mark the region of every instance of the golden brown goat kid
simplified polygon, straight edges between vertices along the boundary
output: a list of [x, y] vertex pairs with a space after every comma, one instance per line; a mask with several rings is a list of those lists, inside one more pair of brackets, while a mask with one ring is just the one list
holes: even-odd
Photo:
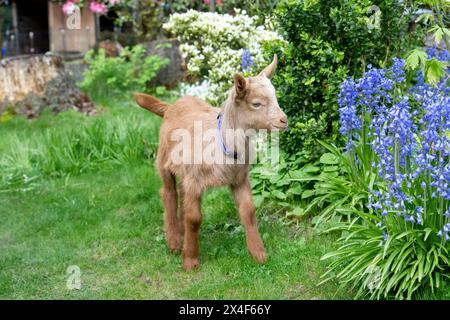
[[[187, 271], [199, 266], [199, 230], [202, 218], [201, 209], [201, 197], [206, 188], [227, 185], [231, 188], [241, 221], [246, 231], [247, 247], [250, 254], [257, 262], [263, 263], [268, 259], [258, 230], [249, 177], [249, 156], [242, 160], [242, 155], [247, 154], [249, 146], [246, 130], [257, 130], [278, 131], [287, 129], [287, 117], [279, 107], [274, 88], [269, 79], [275, 71], [277, 63], [276, 54], [271, 63], [258, 76], [246, 78], [239, 74], [234, 75], [234, 85], [221, 109], [213, 107], [199, 98], [187, 96], [180, 99], [172, 105], [167, 104], [154, 97], [144, 94], [135, 94], [135, 100], [142, 107], [162, 117], [163, 121], [160, 130], [160, 142], [156, 162], [163, 183], [161, 194], [165, 210], [165, 232], [169, 248], [175, 252], [183, 249], [183, 266]], [[213, 155], [214, 160], [221, 159], [226, 161], [204, 161], [202, 150], [206, 147]], [[178, 190], [180, 201], [179, 213], [177, 217], [177, 186], [176, 177], [179, 177]]]

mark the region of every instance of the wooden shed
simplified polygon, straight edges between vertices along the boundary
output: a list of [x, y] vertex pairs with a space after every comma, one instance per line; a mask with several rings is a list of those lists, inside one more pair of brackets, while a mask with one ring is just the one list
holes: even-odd
[[9, 0], [9, 9], [11, 13], [11, 20], [9, 28], [5, 33], [5, 40], [7, 55], [42, 53], [49, 51], [65, 53], [70, 52], [83, 54], [96, 45], [96, 26], [99, 26], [96, 22], [97, 17], [90, 10], [85, 8], [81, 10], [78, 24], [71, 24], [68, 18], [62, 11], [61, 5], [47, 0]]

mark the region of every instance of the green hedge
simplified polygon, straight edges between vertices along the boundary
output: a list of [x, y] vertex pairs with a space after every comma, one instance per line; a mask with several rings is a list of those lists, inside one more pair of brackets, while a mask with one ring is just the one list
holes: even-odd
[[341, 82], [348, 76], [360, 76], [369, 63], [375, 66], [382, 66], [394, 56], [400, 56], [418, 42], [420, 32], [408, 33], [408, 25], [411, 20], [409, 1], [387, 0], [383, 1], [351, 0], [287, 0], [278, 6], [275, 16], [281, 32], [287, 43], [273, 43], [267, 48], [268, 54], [279, 53], [279, 71], [274, 78], [274, 83], [278, 90], [280, 106], [285, 110], [290, 118], [291, 130], [284, 135], [283, 146], [288, 153], [305, 162], [317, 159], [323, 151], [317, 139], [339, 144], [338, 129], [337, 96]]

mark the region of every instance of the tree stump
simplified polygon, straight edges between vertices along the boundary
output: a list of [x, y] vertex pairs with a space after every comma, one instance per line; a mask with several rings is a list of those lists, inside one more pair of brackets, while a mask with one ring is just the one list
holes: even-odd
[[6, 59], [0, 61], [0, 99], [0, 114], [8, 108], [12, 108], [14, 112], [25, 115], [31, 118], [38, 116], [44, 108], [50, 107], [52, 111], [56, 113], [70, 109], [74, 109], [86, 114], [93, 114], [95, 111], [94, 106], [90, 100], [75, 84], [73, 80], [66, 72], [61, 57], [49, 54], [43, 55], [33, 55], [19, 56]]

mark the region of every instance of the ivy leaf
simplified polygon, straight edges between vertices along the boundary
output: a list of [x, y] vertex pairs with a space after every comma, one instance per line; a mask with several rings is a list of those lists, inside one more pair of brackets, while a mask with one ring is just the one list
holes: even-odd
[[277, 187], [282, 187], [290, 184], [292, 182], [289, 179], [285, 178], [284, 179], [280, 179], [276, 184]]
[[303, 189], [301, 185], [298, 185], [298, 186], [291, 188], [289, 188], [288, 193], [289, 194], [297, 195], [301, 195], [303, 191]]
[[264, 197], [260, 195], [257, 195], [253, 196], [253, 199], [255, 207], [257, 208], [261, 207], [262, 204], [264, 200]]
[[279, 175], [274, 175], [272, 176], [271, 176], [269, 180], [271, 184], [276, 184], [280, 179], [281, 181], [281, 176]]
[[339, 167], [337, 166], [325, 166], [323, 170], [325, 172], [333, 172], [338, 171]]
[[287, 196], [286, 195], [286, 194], [278, 190], [274, 190], [273, 192], [272, 190], [272, 195], [281, 200], [285, 200]]
[[295, 207], [293, 210], [288, 212], [287, 215], [290, 216], [295, 216], [300, 217], [304, 215], [305, 214], [305, 210], [303, 208], [299, 207]]
[[329, 178], [337, 177], [339, 174], [339, 172], [335, 171], [328, 171], [324, 170], [320, 175], [320, 177]]
[[433, 58], [425, 62], [425, 73], [426, 81], [432, 85], [436, 85], [439, 81], [445, 74], [446, 63], [440, 61], [434, 58]]
[[331, 165], [339, 163], [337, 158], [334, 154], [330, 153], [326, 153], [321, 156], [320, 161], [323, 164], [329, 164]]
[[307, 176], [309, 176], [302, 170], [296, 170], [289, 172], [289, 174], [290, 178], [295, 179], [303, 178]]
[[420, 65], [420, 66], [424, 66], [426, 62], [427, 58], [427, 54], [424, 50], [420, 49], [416, 49], [412, 51], [411, 51], [406, 59], [406, 65], [410, 70], [414, 70], [415, 69]]
[[306, 173], [312, 173], [317, 172], [321, 169], [320, 168], [309, 164], [303, 167], [303, 171]]
[[305, 191], [304, 191], [302, 195], [302, 199], [308, 198], [315, 195], [315, 190], [307, 190]]

